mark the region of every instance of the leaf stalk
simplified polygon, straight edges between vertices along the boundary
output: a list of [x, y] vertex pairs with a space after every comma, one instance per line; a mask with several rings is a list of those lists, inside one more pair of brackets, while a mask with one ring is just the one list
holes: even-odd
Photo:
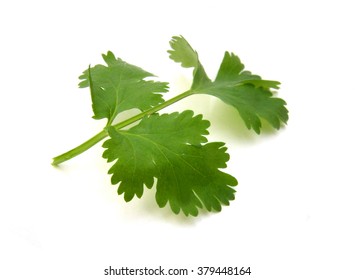
[[[107, 127], [100, 132], [94, 136], [78, 146], [60, 155], [53, 158], [52, 165], [57, 166], [62, 163], [71, 159], [81, 154], [95, 145], [102, 140], [108, 136]], [[140, 120], [145, 117], [157, 112], [195, 93], [191, 90], [188, 90], [164, 102], [138, 114], [119, 123], [112, 126], [117, 130], [118, 130], [123, 128]]]

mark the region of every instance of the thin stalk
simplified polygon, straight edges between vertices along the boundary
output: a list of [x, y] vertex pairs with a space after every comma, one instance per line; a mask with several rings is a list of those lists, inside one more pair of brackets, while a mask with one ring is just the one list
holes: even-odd
[[[60, 155], [53, 158], [52, 165], [56, 166], [79, 155], [87, 150], [108, 136], [108, 133], [106, 129], [104, 129], [94, 136], [75, 148], [68, 151]], [[144, 117], [152, 114], [162, 109], [171, 105], [176, 102], [193, 94], [192, 90], [188, 90], [150, 109], [140, 113], [117, 124], [112, 126], [117, 130], [125, 127], [136, 122]]]
[[107, 130], [103, 130], [97, 134], [80, 145], [73, 149], [69, 150], [69, 151], [62, 154], [53, 158], [53, 160], [52, 165], [56, 166], [79, 155], [87, 150], [99, 142], [103, 139], [108, 136]]

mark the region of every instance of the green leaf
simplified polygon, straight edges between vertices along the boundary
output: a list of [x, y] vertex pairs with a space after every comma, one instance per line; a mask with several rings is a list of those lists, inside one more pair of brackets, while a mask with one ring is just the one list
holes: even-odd
[[239, 57], [232, 53], [227, 52], [226, 51], [214, 82], [215, 84], [227, 86], [233, 86], [245, 84], [252, 84], [257, 87], [262, 87], [268, 89], [272, 88], [277, 89], [280, 83], [276, 81], [262, 80], [260, 76], [252, 74], [250, 71], [244, 71], [244, 66], [240, 60]]
[[287, 123], [288, 117], [288, 111], [285, 106], [286, 102], [279, 98], [274, 98], [270, 88], [277, 89], [280, 83], [276, 81], [262, 80], [259, 76], [251, 74], [249, 71], [244, 71], [244, 66], [235, 54], [226, 52], [214, 82], [207, 87], [200, 89], [202, 93], [213, 95], [221, 100], [237, 109], [248, 129], [252, 128], [259, 135], [262, 124], [261, 119], [263, 119], [270, 123], [275, 129], [279, 129], [282, 123]]
[[145, 79], [154, 75], [124, 61], [115, 57], [111, 51], [102, 57], [108, 66], [97, 65], [85, 71], [79, 78], [83, 80], [79, 85], [81, 88], [90, 86], [93, 110], [95, 119], [100, 119], [107, 118], [107, 125], [110, 125], [119, 113], [130, 109], [137, 108], [142, 111], [149, 109], [165, 101], [159, 93], [167, 92], [168, 88], [167, 83], [157, 82]]
[[193, 75], [193, 80], [191, 88], [196, 89], [206, 85], [210, 84], [211, 80], [208, 77], [202, 65], [199, 60], [197, 52], [191, 47], [184, 37], [180, 36], [174, 36], [170, 42], [170, 45], [172, 49], [167, 52], [171, 55], [169, 57], [174, 61], [181, 64], [182, 67], [189, 68], [194, 68]]
[[237, 179], [219, 170], [226, 167], [226, 163], [230, 158], [223, 143], [213, 143], [203, 144], [208, 141], [205, 137], [208, 133], [209, 122], [202, 119], [201, 115], [193, 116], [193, 111], [185, 111], [181, 113], [164, 114], [162, 115], [154, 114], [146, 117], [137, 125], [126, 131], [117, 131], [112, 127], [108, 129], [110, 138], [102, 145], [106, 149], [103, 155], [109, 162], [115, 162], [108, 172], [112, 175], [112, 184], [120, 183], [117, 193], [124, 194], [125, 201], [130, 201], [134, 196], [142, 197], [144, 186], [151, 188], [156, 177], [157, 183], [156, 200], [159, 206], [163, 207], [169, 202], [172, 211], [177, 214], [181, 210], [186, 215], [196, 216], [199, 208], [204, 208], [208, 211], [220, 211], [222, 205], [228, 205], [230, 200], [234, 199], [235, 190], [231, 187], [237, 185]]
[[279, 98], [272, 98], [272, 92], [261, 87], [256, 87], [250, 84], [248, 84], [232, 87], [219, 87], [218, 84], [214, 83], [214, 87], [211, 87], [203, 92], [217, 97], [226, 103], [236, 108], [244, 121], [248, 129], [252, 128], [256, 133], [260, 134], [260, 129], [262, 125], [261, 119], [268, 121], [275, 129], [279, 129], [282, 122], [286, 123], [288, 119], [288, 112], [285, 106], [286, 105], [285, 101]]
[[193, 80], [191, 89], [194, 94], [208, 94], [217, 97], [226, 103], [234, 107], [239, 113], [248, 129], [252, 129], [259, 134], [261, 129], [262, 123], [261, 118], [270, 123], [274, 128], [279, 129], [282, 123], [287, 123], [288, 117], [288, 111], [285, 106], [286, 102], [279, 98], [274, 98], [271, 89], [278, 89], [280, 84], [278, 81], [267, 80], [263, 80], [260, 76], [253, 74], [249, 71], [244, 70], [244, 66], [237, 55], [226, 51], [216, 77], [213, 82], [209, 79], [198, 57], [197, 53], [182, 36], [178, 37], [174, 37], [170, 42], [172, 50], [168, 51], [172, 60], [180, 63], [184, 67], [194, 67]]

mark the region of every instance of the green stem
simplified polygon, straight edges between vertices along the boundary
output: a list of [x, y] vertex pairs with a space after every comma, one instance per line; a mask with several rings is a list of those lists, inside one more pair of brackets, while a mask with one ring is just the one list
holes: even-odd
[[[108, 136], [108, 131], [105, 129], [100, 132], [80, 145], [75, 148], [70, 150], [67, 152], [53, 158], [52, 165], [56, 166], [79, 155], [87, 150]], [[144, 117], [154, 113], [164, 108], [169, 106], [178, 101], [193, 94], [192, 90], [188, 90], [148, 110], [140, 113], [132, 117], [113, 126], [117, 130], [125, 127], [143, 118]]]
[[54, 158], [53, 159], [52, 165], [56, 166], [84, 152], [99, 142], [103, 139], [108, 136], [108, 134], [106, 130], [102, 130], [102, 131], [94, 136], [75, 148]]

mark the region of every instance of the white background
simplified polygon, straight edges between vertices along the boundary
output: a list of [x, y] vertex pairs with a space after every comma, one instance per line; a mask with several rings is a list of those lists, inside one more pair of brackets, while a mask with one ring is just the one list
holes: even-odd
[[[0, 12], [1, 143], [0, 148], [1, 175], [0, 180], [0, 279], [131, 279], [103, 276], [104, 269], [110, 266], [184, 268], [195, 269], [199, 266], [251, 266], [252, 275], [243, 277], [201, 276], [200, 279], [355, 279], [354, 178], [354, 77], [355, 54], [354, 33], [355, 19], [352, 1], [191, 1], [28, 1], [1, 1]], [[278, 95], [287, 101], [290, 117], [288, 125], [276, 133], [267, 128], [260, 137], [245, 129], [234, 110], [209, 96], [190, 97], [167, 111], [193, 109], [211, 121], [210, 139], [227, 142], [231, 157], [227, 171], [239, 179], [236, 200], [219, 214], [206, 214], [194, 219], [172, 214], [168, 208], [159, 209], [154, 202], [154, 193], [147, 191], [144, 198], [127, 204], [116, 193], [117, 186], [111, 186], [107, 172], [109, 165], [101, 157], [102, 149], [100, 145], [57, 168], [51, 166], [51, 158], [74, 147], [101, 130], [104, 122], [92, 120], [91, 103], [87, 89], [77, 89], [78, 77], [89, 64], [101, 63], [101, 53], [111, 50], [118, 56], [151, 72], [171, 83], [171, 97], [189, 85], [190, 73], [169, 60], [166, 52], [171, 36], [182, 34], [198, 52], [209, 75], [213, 78], [225, 50], [236, 52], [248, 69], [267, 78], [283, 82]], [[197, 275], [185, 277], [154, 277], [154, 279], [198, 279]]]

